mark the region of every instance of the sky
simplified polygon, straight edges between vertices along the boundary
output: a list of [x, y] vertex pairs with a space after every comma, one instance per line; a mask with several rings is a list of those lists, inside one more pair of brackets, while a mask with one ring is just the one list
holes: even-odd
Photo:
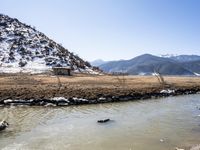
[[167, 54], [200, 54], [200, 0], [0, 0], [0, 13], [5, 14], [11, 17], [19, 19], [22, 22], [35, 27], [38, 30], [57, 42], [61, 44], [66, 48], [78, 55], [84, 59], [90, 61], [97, 59], [110, 60], [129, 59], [142, 54], [148, 53], [156, 55]]

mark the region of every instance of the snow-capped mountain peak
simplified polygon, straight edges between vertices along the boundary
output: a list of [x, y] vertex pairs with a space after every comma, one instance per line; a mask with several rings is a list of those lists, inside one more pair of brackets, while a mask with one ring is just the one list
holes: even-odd
[[177, 54], [163, 54], [159, 56], [165, 58], [177, 57], [179, 55]]

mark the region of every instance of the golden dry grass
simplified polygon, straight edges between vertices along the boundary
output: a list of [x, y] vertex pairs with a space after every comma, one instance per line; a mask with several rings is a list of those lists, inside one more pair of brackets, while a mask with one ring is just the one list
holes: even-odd
[[[32, 75], [22, 74], [20, 75], [0, 76], [0, 99], [11, 98], [21, 98], [25, 99], [34, 98], [47, 98], [55, 96], [75, 97], [94, 98], [98, 95], [124, 95], [136, 92], [142, 93], [159, 91], [164, 87], [158, 83], [157, 77], [151, 76], [107, 76], [109, 75], [97, 76], [80, 75], [70, 76], [60, 76], [59, 78], [61, 86], [58, 92], [59, 85], [58, 82], [58, 77], [49, 75]], [[175, 77], [167, 76], [164, 77], [166, 84], [166, 88], [171, 88], [175, 89], [180, 88], [193, 88], [195, 87], [200, 88], [200, 77]]]

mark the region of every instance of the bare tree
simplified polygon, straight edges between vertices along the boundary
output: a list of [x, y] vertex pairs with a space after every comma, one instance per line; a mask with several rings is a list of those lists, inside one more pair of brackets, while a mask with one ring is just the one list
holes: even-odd
[[160, 67], [156, 67], [158, 68], [154, 67], [154, 74], [158, 81], [160, 85], [164, 87], [166, 84], [166, 83], [163, 76], [160, 72]]
[[126, 78], [125, 77], [127, 74], [123, 72], [116, 72], [112, 74], [116, 77], [117, 83], [117, 85], [115, 86], [125, 88], [126, 84]]
[[62, 84], [59, 76], [57, 74], [56, 78], [57, 76], [57, 83], [58, 85], [57, 92], [55, 93], [59, 94], [60, 92], [60, 90], [62, 86]]

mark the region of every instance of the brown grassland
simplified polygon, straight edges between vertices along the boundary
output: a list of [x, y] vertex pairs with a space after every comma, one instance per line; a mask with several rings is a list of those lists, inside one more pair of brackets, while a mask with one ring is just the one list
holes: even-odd
[[64, 76], [40, 75], [18, 74], [12, 75], [6, 74], [8, 75], [0, 75], [0, 100], [11, 99], [46, 99], [60, 96], [68, 98], [73, 97], [83, 98], [88, 99], [94, 99], [103, 96], [103, 97], [110, 96], [124, 96], [136, 93], [144, 94], [148, 93], [159, 92], [160, 90], [168, 88], [173, 89], [200, 89], [200, 77], [182, 77], [168, 76], [164, 76], [165, 85], [161, 85], [158, 80], [155, 76], [126, 76], [92, 75], [84, 75]]

